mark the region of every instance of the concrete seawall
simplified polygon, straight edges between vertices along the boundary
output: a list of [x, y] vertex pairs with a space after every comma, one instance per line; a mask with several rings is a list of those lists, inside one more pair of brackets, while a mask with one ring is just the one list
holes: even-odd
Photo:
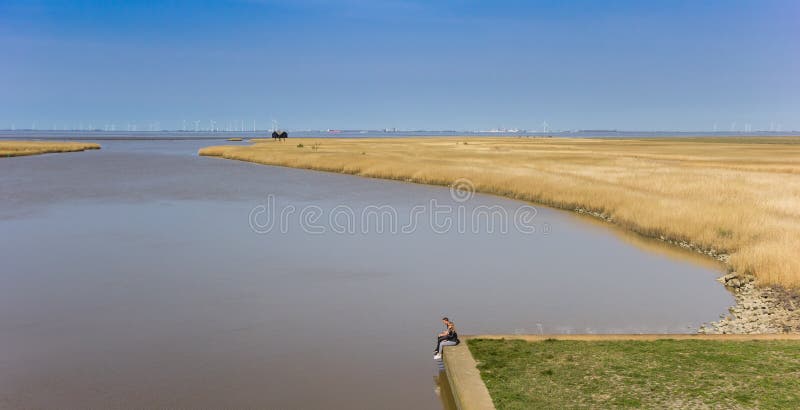
[[770, 334], [748, 335], [744, 334], [726, 335], [690, 334], [585, 334], [563, 335], [524, 335], [502, 334], [491, 334], [462, 337], [462, 343], [456, 346], [448, 346], [443, 349], [443, 360], [455, 403], [459, 410], [474, 410], [495, 409], [494, 405], [487, 389], [481, 378], [477, 365], [467, 345], [469, 339], [497, 339], [520, 340], [532, 342], [540, 342], [548, 339], [582, 341], [616, 341], [631, 340], [648, 341], [669, 339], [674, 340], [708, 340], [731, 341], [774, 340], [795, 340], [800, 342], [800, 334]]
[[459, 345], [444, 347], [442, 356], [456, 407], [460, 410], [474, 410], [495, 409], [494, 405], [487, 389], [481, 378], [474, 359], [467, 346], [467, 338], [463, 338]]

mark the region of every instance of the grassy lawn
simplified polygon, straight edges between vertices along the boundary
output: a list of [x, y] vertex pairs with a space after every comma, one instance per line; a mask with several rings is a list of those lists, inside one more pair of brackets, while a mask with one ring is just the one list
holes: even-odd
[[497, 409], [631, 407], [664, 408], [800, 408], [800, 344], [796, 341], [714, 341], [702, 340], [610, 341], [556, 341], [530, 342], [518, 340], [491, 340], [478, 339], [467, 342]]

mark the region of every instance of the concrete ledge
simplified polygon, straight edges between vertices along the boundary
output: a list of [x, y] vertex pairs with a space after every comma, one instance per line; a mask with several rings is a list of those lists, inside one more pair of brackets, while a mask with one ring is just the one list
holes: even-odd
[[495, 409], [492, 400], [476, 366], [476, 363], [467, 346], [467, 338], [463, 336], [460, 345], [444, 347], [442, 352], [444, 365], [450, 385], [456, 407], [460, 410], [474, 410]]

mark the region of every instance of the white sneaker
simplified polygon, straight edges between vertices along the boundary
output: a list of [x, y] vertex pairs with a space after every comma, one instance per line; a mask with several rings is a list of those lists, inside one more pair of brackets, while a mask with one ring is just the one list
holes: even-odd
[[440, 353], [433, 356], [434, 360], [441, 360], [442, 358], [442, 354]]

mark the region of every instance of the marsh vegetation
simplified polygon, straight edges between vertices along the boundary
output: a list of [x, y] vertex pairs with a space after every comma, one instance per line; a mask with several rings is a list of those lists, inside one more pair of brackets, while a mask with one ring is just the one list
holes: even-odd
[[92, 149], [100, 149], [100, 145], [95, 143], [71, 142], [30, 141], [10, 141], [0, 141], [0, 157], [9, 157], [33, 155], [49, 153], [70, 152], [82, 151]]
[[477, 191], [533, 202], [564, 209], [588, 212], [643, 235], [672, 241], [720, 255], [727, 254], [729, 267], [737, 272], [754, 274], [759, 283], [797, 288], [800, 284], [800, 260], [795, 255], [800, 243], [800, 138], [569, 139], [541, 138], [470, 138], [468, 143], [462, 138], [301, 139], [300, 143], [317, 148], [312, 150], [299, 150], [292, 146], [257, 140], [250, 146], [217, 146], [200, 149], [200, 154], [265, 164], [327, 171], [429, 184], [449, 185], [459, 178], [469, 178]]

